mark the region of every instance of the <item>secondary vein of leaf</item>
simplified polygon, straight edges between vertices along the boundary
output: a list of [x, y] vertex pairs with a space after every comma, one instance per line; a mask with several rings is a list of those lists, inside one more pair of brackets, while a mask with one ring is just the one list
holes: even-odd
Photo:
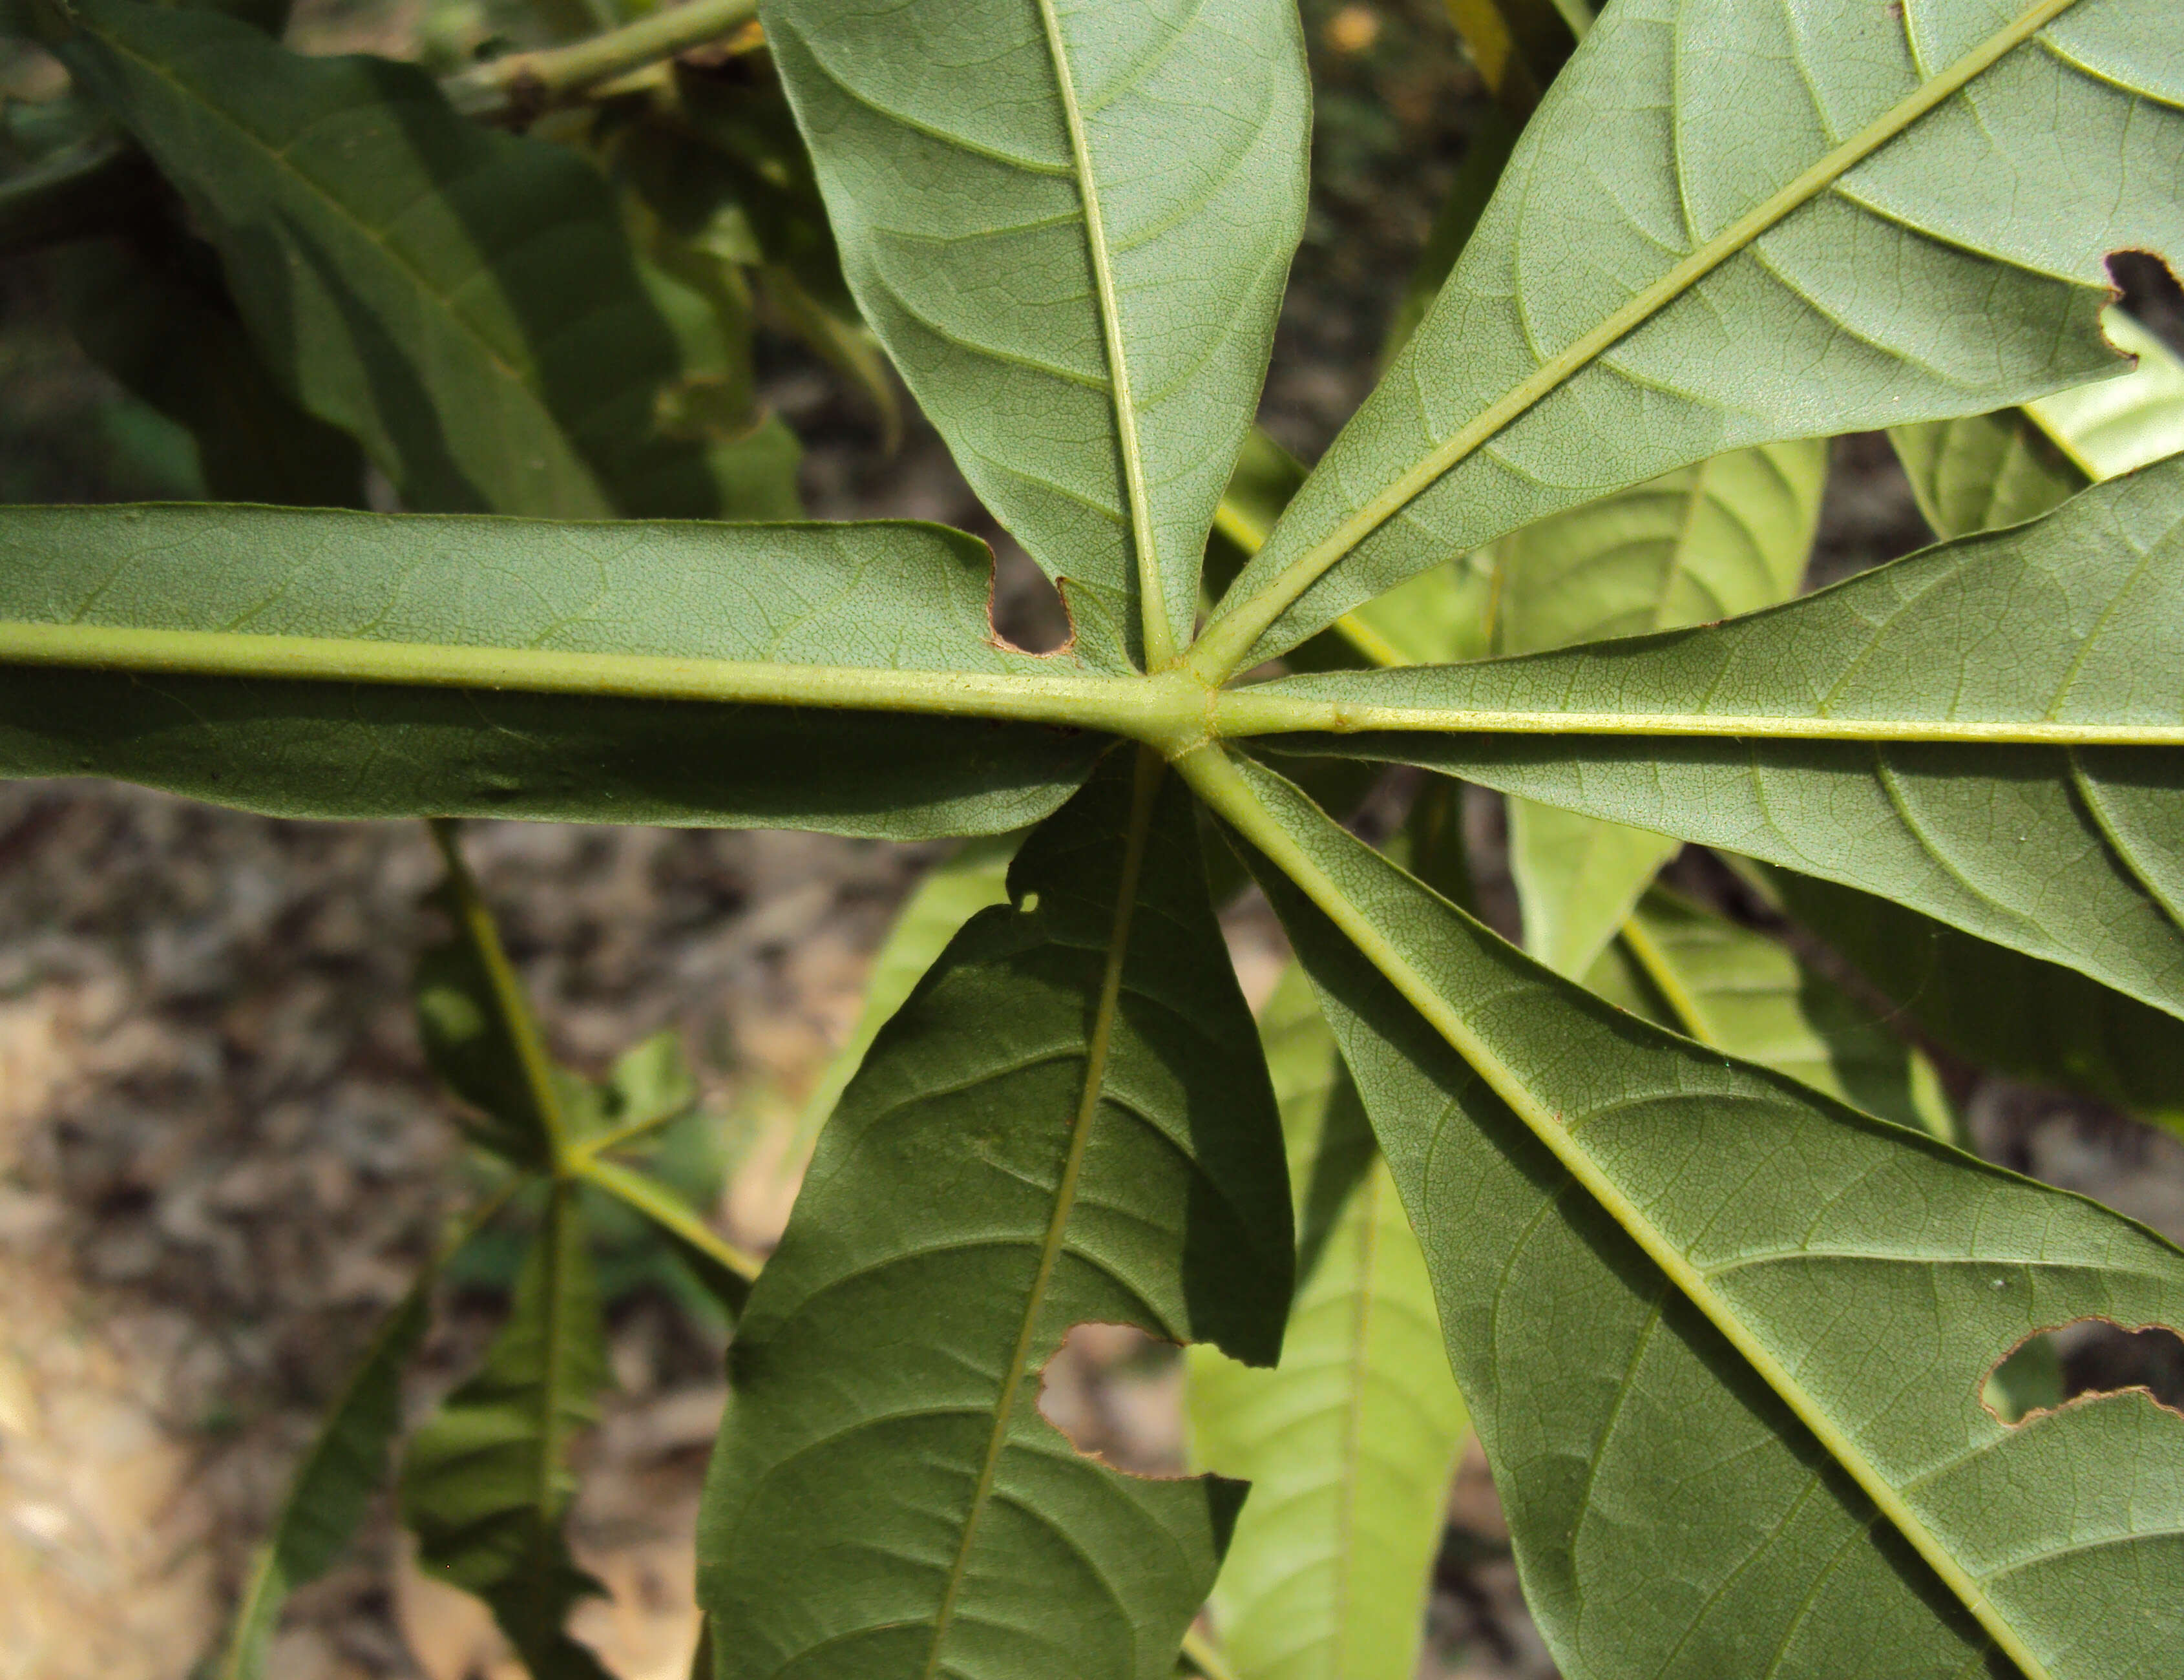
[[1267, 806], [1222, 748], [1210, 746], [1178, 759], [1175, 768], [1207, 804], [1280, 868], [1554, 1154], [1559, 1162], [1779, 1396], [1980, 1622], [1983, 1629], [2030, 1680], [2051, 1680], [2050, 1674], [1975, 1580], [1869, 1459], [1773, 1354], [1751, 1333], [1703, 1271], [1693, 1266], [1576, 1142], [1557, 1114], [1542, 1104], [1519, 1076], [1473, 1032], [1460, 1012], [1419, 972]]
[[1210, 684], [1223, 681], [1239, 667], [1263, 634], [1301, 594], [1366, 538], [1428, 487], [1708, 275], [1968, 84], [2073, 5], [2077, 0], [2036, 0], [2023, 14], [1908, 95], [1707, 242], [1490, 404], [1292, 562], [1256, 594], [1217, 616], [1198, 639], [1188, 659], [1192, 670]]
[[1087, 244], [1111, 376], [1112, 395], [1131, 517], [1133, 547], [1139, 578], [1143, 637], [1148, 669], [1157, 669], [1173, 660], [1176, 652], [1158, 562], [1117, 293], [1100, 201], [1067, 51], [1054, 0], [1037, 0], [1056, 81], [1058, 96], [1069, 137], [1084, 214]]
[[1084, 1079], [1050, 1217], [1008, 1366], [1003, 1375], [987, 1446], [938, 1610], [920, 1680], [933, 1680], [958, 1599], [979, 1521], [990, 1497], [1019, 1390], [1028, 1371], [1048, 1288], [1065, 1240], [1092, 1124], [1102, 1093], [1155, 799], [1167, 764], [1156, 753], [1141, 747], [1138, 754], [1129, 821], [1097, 1004], [1086, 1046]]

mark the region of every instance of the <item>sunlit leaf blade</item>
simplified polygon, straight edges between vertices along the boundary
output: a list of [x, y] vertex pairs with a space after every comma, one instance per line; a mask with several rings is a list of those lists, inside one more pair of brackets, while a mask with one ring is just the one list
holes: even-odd
[[2011, 409], [1987, 414], [1892, 428], [1887, 434], [1905, 471], [1920, 513], [1937, 536], [1947, 539], [2014, 525], [2050, 511], [2086, 486], [2087, 480], [2025, 409]]
[[788, 1165], [800, 1167], [877, 1036], [964, 924], [980, 910], [1007, 902], [1007, 875], [1020, 836], [1001, 835], [974, 839], [931, 869], [905, 900], [894, 926], [873, 957], [859, 1015], [848, 1037], [826, 1065], [805, 1102]]
[[0, 776], [99, 774], [281, 815], [370, 817], [475, 814], [577, 821], [794, 826], [909, 837], [1017, 828], [1056, 808], [1082, 780], [1100, 737], [984, 721], [619, 698], [610, 674], [582, 693], [521, 693], [528, 660], [561, 654], [670, 658], [700, 672], [710, 660], [982, 673], [1076, 669], [1011, 653], [993, 643], [986, 613], [990, 560], [981, 543], [941, 528], [905, 524], [825, 526], [581, 525], [192, 507], [0, 510], [0, 625], [56, 626], [95, 667], [106, 629], [223, 633], [247, 655], [254, 636], [285, 639], [264, 665], [309, 670], [307, 637], [410, 648], [427, 671], [436, 648], [506, 650], [488, 671], [435, 687], [0, 666]]
[[719, 1676], [959, 1676], [961, 1680], [1168, 1680], [1183, 1632], [1211, 1588], [1242, 1490], [1217, 1479], [1140, 1480], [1084, 1457], [1039, 1412], [1039, 1374], [1072, 1325], [1132, 1323], [1174, 1342], [1207, 1340], [1260, 1364], [1276, 1356], [1293, 1275], [1279, 1124], [1255, 1034], [1208, 904], [1187, 794], [1154, 760], [1119, 754], [1073, 802], [1027, 839], [1010, 873], [1011, 904], [974, 916], [882, 1032], [826, 1130], [783, 1242], [760, 1277], [730, 1353], [731, 1399], [711, 1467], [699, 1537], [699, 1600], [713, 1620]]
[[1156, 575], [1167, 637], [1188, 639], [1205, 537], [1256, 403], [1290, 260], [1303, 225], [1309, 94], [1297, 14], [1287, 0], [1167, 0], [1122, 6], [1067, 0], [932, 0], [878, 7], [862, 0], [767, 0], [761, 11], [769, 41], [816, 162], [849, 281], [863, 312], [981, 496], [1050, 576], [1068, 580], [1080, 637], [1108, 648], [1138, 645], [1141, 576]]
[[1212, 1601], [1212, 1620], [1236, 1680], [1411, 1680], [1417, 1670], [1430, 1573], [1445, 1521], [1447, 1483], [1467, 1417], [1447, 1367], [1424, 1261], [1309, 986], [1292, 966], [1262, 1014], [1261, 1029], [1282, 1111], [1300, 1223], [1300, 1282], [1278, 1371], [1253, 1371], [1202, 1345], [1190, 1349], [1190, 1412], [1195, 1461], [1252, 1484]]
[[483, 1597], [535, 1680], [608, 1680], [594, 1656], [564, 1631], [568, 1610], [577, 1599], [603, 1589], [570, 1558], [561, 1527], [575, 1486], [567, 1456], [574, 1437], [596, 1420], [596, 1396], [609, 1381], [600, 1306], [574, 1183], [557, 1182], [517, 1284], [509, 1320], [492, 1342], [480, 1371], [451, 1394], [408, 1444], [402, 1468], [402, 1514], [419, 1540], [419, 1564], [430, 1576]]
[[663, 433], [655, 403], [685, 371], [683, 348], [639, 273], [607, 183], [570, 149], [496, 132], [458, 116], [418, 68], [364, 57], [309, 58], [286, 51], [256, 30], [212, 13], [113, 0], [88, 0], [67, 10], [78, 29], [58, 48], [75, 75], [142, 142], [220, 251], [252, 337], [308, 409], [354, 434], [414, 507], [582, 518], [627, 513], [704, 517], [724, 509], [703, 442]]
[[[1811, 549], [1826, 471], [1826, 445], [1819, 440], [1802, 440], [1718, 456], [1513, 533], [1492, 546], [1495, 652], [1513, 654], [1720, 620], [1776, 604], [1796, 593]], [[1582, 975], [1616, 931], [1648, 881], [1677, 849], [1673, 839], [1517, 799], [1510, 806], [1510, 866], [1522, 902], [1527, 949], [1567, 977]]]
[[1869, 1114], [1951, 1139], [1954, 1122], [1937, 1079], [1922, 1056], [1841, 987], [1803, 965], [1780, 943], [1658, 887], [1649, 890], [1585, 980], [1589, 988], [1619, 1005], [1703, 1043], [1781, 1073]]
[[2128, 375], [2063, 391], [2029, 404], [2027, 411], [2088, 477], [2102, 481], [2137, 470], [2184, 450], [2184, 359], [2127, 312], [2112, 306], [2103, 315], [2103, 329], [2117, 348], [2138, 358], [2138, 365]]
[[218, 1680], [259, 1680], [283, 1604], [292, 1592], [325, 1573], [354, 1533], [370, 1499], [387, 1480], [388, 1449], [401, 1426], [400, 1373], [427, 1328], [432, 1272], [426, 1273], [382, 1324], [296, 1471], [274, 1529], [260, 1547], [240, 1599], [227, 1647], [216, 1672]]
[[[1222, 607], [1212, 631], [1223, 665], [1269, 656], [1427, 565], [1567, 507], [1697, 459], [1758, 442], [1983, 412], [2120, 369], [2097, 332], [2107, 253], [2123, 246], [2184, 252], [2184, 212], [2174, 191], [2184, 135], [2170, 0], [1908, 0], [1900, 7], [1708, 0], [1624, 0], [1603, 14], [1542, 103], [1436, 306]], [[1249, 609], [1245, 598], [1286, 576], [1282, 592]], [[1298, 588], [1305, 592], [1268, 626], [1263, 615]]]
[[[1341, 699], [1351, 720], [1462, 730], [1479, 711], [1523, 717], [1529, 732], [1314, 737], [1308, 748], [1409, 760], [1587, 814], [1726, 848], [1881, 894], [1988, 940], [2081, 971], [2172, 1014], [2184, 1014], [2184, 863], [2176, 819], [2184, 754], [2174, 743], [2184, 711], [2184, 462], [2173, 462], [2086, 491], [2042, 521], [1929, 550], [1788, 604], [1715, 626], [1512, 660], [1287, 679], [1250, 693]], [[1796, 738], [1803, 728], [1867, 732], [1867, 739]], [[2066, 745], [2076, 731], [2103, 732], [2111, 744]], [[2007, 737], [2045, 730], [2059, 744], [2014, 744]], [[2121, 744], [2142, 728], [2149, 744]]]
[[2145, 1117], [2184, 1130], [2184, 1023], [2064, 968], [1980, 940], [1881, 898], [1812, 877], [1775, 870], [1768, 877], [1788, 911], [1897, 1005], [1902, 1018], [1950, 1050], [2024, 1081], [2087, 1092]]
[[1263, 876], [1328, 1011], [1427, 1254], [1453, 1365], [1496, 1471], [1531, 1606], [1569, 1680], [1741, 1675], [1889, 1680], [2021, 1672], [2031, 1680], [2098, 1680], [2162, 1672], [2184, 1634], [2184, 1421], [2142, 1389], [2091, 1399], [2012, 1430], [1980, 1403], [1989, 1369], [2028, 1332], [2089, 1315], [2173, 1326], [2184, 1313], [2184, 1254], [2119, 1215], [1964, 1156], [1923, 1134], [1864, 1116], [1791, 1081], [1651, 1028], [1530, 962], [1322, 816], [1276, 777], [1247, 764], [1225, 802], [1280, 859]]
[[1947, 538], [2000, 527], [2046, 513], [2088, 483], [2137, 470], [2184, 449], [2184, 361], [2126, 312], [2113, 306], [2103, 314], [2103, 329], [2116, 346], [2139, 359], [2131, 373], [2070, 389], [2016, 409], [1963, 420], [1892, 428], [1889, 437], [1904, 465], [1920, 510], [1937, 534]]

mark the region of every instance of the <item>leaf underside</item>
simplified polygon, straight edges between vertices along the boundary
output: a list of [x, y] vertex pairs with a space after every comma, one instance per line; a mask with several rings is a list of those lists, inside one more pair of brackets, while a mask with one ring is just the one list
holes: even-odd
[[[1080, 782], [1105, 743], [1096, 735], [986, 721], [470, 689], [16, 669], [0, 670], [0, 776], [103, 775], [274, 815], [329, 818], [477, 815], [590, 821], [797, 827], [905, 838], [1012, 829], [1052, 811]], [[153, 510], [0, 510], [0, 620], [75, 627], [206, 631], [553, 652], [993, 672], [1039, 670], [1041, 662], [996, 646], [986, 617], [991, 557], [977, 540], [934, 526], [894, 524], [811, 526], [595, 525], [181, 506]]]
[[[1495, 653], [1511, 655], [1717, 620], [1786, 601], [1798, 589], [1817, 526], [1826, 465], [1826, 444], [1809, 438], [1717, 457], [1513, 533], [1493, 545]], [[1510, 867], [1524, 912], [1526, 948], [1558, 972], [1576, 978], [1590, 966], [1677, 843], [1661, 836], [1516, 799], [1509, 804]]]
[[1010, 872], [1011, 905], [983, 910], [964, 927], [878, 1037], [823, 1134], [783, 1241], [756, 1284], [731, 1351], [731, 1399], [711, 1467], [699, 1544], [700, 1596], [713, 1620], [719, 1677], [1051, 1676], [1168, 1680], [1182, 1633], [1212, 1585], [1241, 1492], [1219, 1479], [1142, 1480], [1084, 1457], [1039, 1412], [1040, 1372], [1073, 1324], [1124, 1322], [1171, 1341], [1210, 1340], [1243, 1359], [1271, 1363], [1279, 1348], [1292, 1270], [1279, 1122], [1254, 1032], [1209, 909], [1188, 798], [1174, 780], [1119, 753], [1073, 801], [1026, 840]]
[[1309, 95], [1297, 13], [1289, 0], [1151, 0], [1123, 7], [1038, 0], [922, 0], [878, 8], [864, 0], [766, 0], [760, 16], [817, 167], [851, 286], [863, 312], [983, 499], [1067, 594], [1085, 656], [1109, 663], [1140, 647], [1140, 552], [1152, 551], [1170, 636], [1188, 639], [1206, 535], [1252, 413], [1292, 253], [1303, 226]]
[[1283, 1117], [1300, 1232], [1300, 1280], [1277, 1371], [1253, 1371], [1203, 1345], [1190, 1349], [1190, 1415], [1194, 1460], [1251, 1486], [1208, 1610], [1237, 1680], [1408, 1680], [1418, 1666], [1431, 1566], [1442, 1536], [1451, 1460], [1467, 1431], [1466, 1413], [1447, 1367], [1424, 1261], [1308, 983], [1293, 965], [1262, 1012], [1261, 1032]]
[[1665, 1035], [1539, 969], [1332, 824], [1268, 771], [1245, 769], [1253, 792], [1343, 906], [1343, 927], [1274, 872], [1262, 876], [1320, 993], [1426, 1254], [1454, 1366], [1496, 1471], [1530, 1601], [1566, 1675], [1938, 1677], [2009, 1672], [1997, 1629], [2054, 1677], [2159, 1672], [2184, 1635], [2184, 1421], [2141, 1390], [2091, 1399], [2011, 1429], [1981, 1405], [1987, 1371], [2029, 1332], [2085, 1316], [2172, 1325], [2184, 1311], [2184, 1254], [2118, 1215], [1966, 1158], [1924, 1136], [1848, 1110], [1802, 1086]]
[[1683, 464], [1751, 444], [1986, 412], [2120, 368], [2098, 331], [2108, 253], [2123, 248], [2184, 252], [2184, 109], [2170, 0], [2082, 0], [1953, 92], [1952, 69], [1975, 70], [2027, 9], [2014, 0], [1907, 0], [1901, 6], [1750, 5], [1741, 0], [1624, 0], [1604, 14], [1548, 93], [1435, 306], [1224, 601], [1214, 622], [1296, 563], [1370, 532], [1239, 654], [1241, 665], [1280, 653], [1353, 606], [1452, 553]]
[[1472, 709], [1613, 719], [1627, 735], [1409, 733], [1309, 737], [1309, 749], [1417, 763], [1574, 811], [1742, 853], [1786, 868], [1875, 891], [1986, 940], [2078, 971], [2169, 1013], [2184, 1015], [2184, 862], [2174, 816], [2184, 783], [2184, 752], [2176, 748], [1768, 739], [1759, 730], [1731, 738], [1646, 733], [1647, 720], [1710, 716], [1930, 726], [2184, 725], [2184, 461], [2172, 461], [2086, 491], [2040, 523], [1928, 550], [1779, 608], [1716, 626], [1513, 660], [1288, 679], [1266, 691], [1438, 712], [1443, 726]]

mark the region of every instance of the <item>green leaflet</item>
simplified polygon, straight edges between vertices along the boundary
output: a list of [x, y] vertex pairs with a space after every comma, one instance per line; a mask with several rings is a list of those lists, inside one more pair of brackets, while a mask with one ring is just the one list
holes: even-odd
[[[1519, 654], [1716, 620], [1776, 604], [1795, 595], [1809, 555], [1826, 474], [1826, 446], [1821, 440], [1801, 440], [1719, 456], [1513, 533], [1493, 546], [1495, 653]], [[1515, 798], [1510, 804], [1510, 866], [1523, 903], [1526, 948], [1567, 978], [1582, 975], [1615, 933], [1646, 883], [1679, 848], [1674, 839]]]
[[844, 1043], [828, 1062], [806, 1101], [799, 1121], [796, 1143], [787, 1153], [786, 1165], [799, 1169], [878, 1033], [965, 923], [978, 911], [1007, 901], [1006, 876], [1021, 837], [1010, 833], [972, 840], [928, 872], [904, 904], [895, 922], [873, 958], [859, 1016]]
[[1585, 979], [1587, 987], [1622, 1007], [1711, 1047], [1783, 1074], [1864, 1112], [1953, 1141], [1955, 1120], [1926, 1059], [1888, 1030], [1847, 993], [1809, 969], [1777, 942], [1656, 886], [1643, 896], [1613, 944], [1604, 949]]
[[2103, 312], [2103, 328], [2116, 347], [2138, 359], [2138, 367], [2120, 377], [2066, 389], [2027, 405], [2027, 412], [2086, 477], [2099, 481], [2133, 471], [2184, 450], [2184, 362], [2158, 337], [2118, 307]]
[[226, 1650], [216, 1672], [217, 1680], [259, 1680], [284, 1603], [291, 1593], [324, 1573], [347, 1543], [386, 1477], [387, 1450], [401, 1426], [400, 1371], [422, 1340], [428, 1321], [434, 1271], [426, 1271], [384, 1321], [296, 1471], [273, 1531], [261, 1544], [242, 1591]]
[[[669, 281], [641, 276], [607, 184], [565, 147], [497, 133], [456, 116], [430, 78], [415, 67], [365, 58], [309, 58], [287, 53], [256, 30], [212, 13], [104, 0], [70, 6], [74, 31], [56, 47], [78, 78], [142, 142], [217, 248], [254, 341], [308, 409], [356, 436], [414, 507], [584, 518], [631, 513], [701, 517], [723, 511], [743, 473], [741, 454], [677, 422], [673, 387], [713, 372], [710, 325]], [[770, 434], [773, 478], [794, 460]], [[740, 509], [779, 514], [779, 492], [770, 500]]]
[[[1311, 699], [1344, 704], [1346, 728], [1412, 727], [1411, 732], [1310, 738], [1308, 748], [1416, 762], [1571, 809], [1713, 845], [1877, 893], [1986, 939], [2072, 968], [2173, 1014], [2184, 1013], [2184, 859], [2174, 838], [2184, 702], [2184, 460], [2089, 489], [2042, 522], [1927, 550], [1805, 598], [1716, 626], [1520, 659], [1436, 668], [1293, 677], [1236, 697], [1239, 708]], [[1527, 734], [1424, 732], [1514, 723]]]
[[1880, 898], [1809, 876], [1769, 871], [1767, 882], [1791, 913], [1901, 1008], [1903, 1016], [1943, 1046], [2022, 1080], [2081, 1090], [2176, 1129], [2184, 1129], [2184, 1023], [2072, 971], [1980, 940]]
[[1430, 1572], [1442, 1531], [1450, 1471], [1467, 1427], [1462, 1402], [1448, 1372], [1424, 1262], [1308, 984], [1293, 965], [1262, 1013], [1261, 1030], [1283, 1115], [1300, 1227], [1300, 1282], [1277, 1371], [1252, 1371], [1203, 1345], [1190, 1349], [1190, 1412], [1195, 1461], [1251, 1482], [1251, 1488], [1212, 1600], [1212, 1618], [1237, 1680], [1410, 1680], [1417, 1669]]
[[1930, 528], [1944, 540], [2018, 524], [2049, 511], [2083, 488], [2087, 481], [2025, 408], [1893, 428], [1887, 434], [1908, 478], [1919, 509]]
[[489, 1347], [482, 1369], [453, 1393], [410, 1439], [402, 1466], [402, 1514], [419, 1540], [419, 1564], [432, 1576], [484, 1598], [535, 1680], [610, 1680], [596, 1659], [563, 1631], [567, 1611], [576, 1599], [603, 1589], [570, 1559], [560, 1527], [575, 1486], [566, 1458], [573, 1437], [596, 1420], [595, 1397], [609, 1381], [599, 1299], [574, 1183], [556, 1182], [516, 1288], [510, 1317]]
[[982, 498], [1067, 593], [1087, 655], [1111, 662], [1141, 639], [1156, 665], [1190, 637], [1205, 537], [1257, 399], [1283, 286], [1304, 219], [1309, 91], [1296, 14], [1287, 0], [1159, 0], [1128, 7], [1059, 0], [922, 0], [878, 8], [847, 0], [767, 0], [760, 16], [817, 167], [850, 282], [863, 312]]
[[[1072, 673], [1072, 664], [1011, 654], [991, 643], [985, 609], [991, 560], [981, 543], [938, 527], [900, 524], [784, 526], [552, 523], [181, 506], [158, 509], [0, 509], [0, 622], [66, 627], [55, 638], [104, 658], [104, 630], [220, 631], [261, 675], [235, 678], [12, 668], [0, 673], [0, 776], [101, 774], [280, 815], [349, 817], [471, 814], [592, 821], [810, 827], [901, 837], [1015, 829], [1052, 809], [1078, 784], [1103, 741], [1034, 725], [628, 699], [614, 655], [703, 674], [713, 661], [777, 661], [753, 671], [760, 698], [804, 666], [911, 671]], [[397, 658], [456, 649], [474, 660], [452, 687], [278, 680], [270, 671], [311, 668], [306, 637], [327, 648], [383, 643]], [[595, 661], [573, 693], [521, 693], [527, 665], [560, 654]], [[290, 638], [276, 651], [251, 655], [255, 637]]]
[[1698, 459], [1754, 443], [1992, 410], [2115, 369], [2096, 328], [2108, 252], [2122, 246], [2184, 251], [2184, 215], [2173, 191], [2184, 142], [2184, 94], [2170, 51], [2171, 0], [1909, 0], [1894, 6], [1752, 6], [1738, 0], [1624, 0], [1591, 30], [1545, 99], [1435, 307], [1219, 609], [1192, 664], [1209, 676], [1271, 656], [1424, 566], [1565, 508]]
[[1989, 1368], [2027, 1332], [2097, 1313], [2126, 1324], [2176, 1323], [2184, 1310], [2184, 1255], [2134, 1223], [1642, 1024], [1531, 963], [1340, 830], [1268, 771], [1198, 756], [1185, 773], [1279, 865], [1262, 876], [1318, 989], [1428, 1257], [1451, 1359], [1496, 1471], [1533, 1609], [1569, 1680], [1739, 1676], [1887, 1680], [1999, 1672], [2005, 1656], [2032, 1680], [2096, 1680], [2164, 1672], [2184, 1633], [2184, 1421], [2141, 1391], [2093, 1398], [2011, 1429], [1980, 1404]]
[[1937, 535], [1947, 538], [2017, 523], [2049, 510], [2089, 482], [2121, 476], [2184, 449], [2184, 361], [2121, 309], [2112, 307], [2103, 314], [2103, 331], [2116, 346], [2139, 359], [2132, 372], [2055, 393], [2018, 410], [1891, 429], [1890, 439], [1904, 465], [1919, 508]]
[[1211, 1340], [1241, 1358], [1269, 1364], [1278, 1354], [1293, 1270], [1278, 1121], [1262, 1057], [1208, 904], [1187, 795], [1151, 755], [1117, 754], [1076, 799], [1027, 839], [1010, 874], [1011, 904], [974, 916], [879, 1035], [824, 1133], [782, 1244], [760, 1276], [730, 1353], [732, 1388], [699, 1526], [699, 1599], [713, 1623], [720, 1680], [764, 1676], [1169, 1680], [1183, 1632], [1212, 1586], [1242, 1491], [1217, 1479], [1139, 1480], [1083, 1457], [1038, 1412], [1039, 1372], [1072, 1325], [1129, 1322], [1173, 1341]]

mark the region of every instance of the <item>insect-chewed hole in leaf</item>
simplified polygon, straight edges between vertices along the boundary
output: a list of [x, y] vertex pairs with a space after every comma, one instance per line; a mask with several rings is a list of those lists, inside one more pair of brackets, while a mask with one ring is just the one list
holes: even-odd
[[2162, 1325], [2129, 1329], [2103, 1319], [2089, 1317], [2031, 1335], [2012, 1349], [1991, 1371], [1982, 1388], [1982, 1401], [2000, 1420], [2011, 1424], [2086, 1397], [2142, 1388], [2163, 1406], [2184, 1413], [2184, 1336]]
[[990, 628], [998, 639], [1024, 652], [1044, 654], [1061, 649], [1072, 640], [1072, 620], [1062, 594], [1017, 542], [997, 532], [989, 541], [994, 557], [988, 610]]
[[1182, 1399], [1184, 1375], [1180, 1347], [1128, 1325], [1084, 1321], [1073, 1326], [1040, 1371], [1039, 1412], [1081, 1455], [1129, 1474], [1156, 1479], [1184, 1474]]

